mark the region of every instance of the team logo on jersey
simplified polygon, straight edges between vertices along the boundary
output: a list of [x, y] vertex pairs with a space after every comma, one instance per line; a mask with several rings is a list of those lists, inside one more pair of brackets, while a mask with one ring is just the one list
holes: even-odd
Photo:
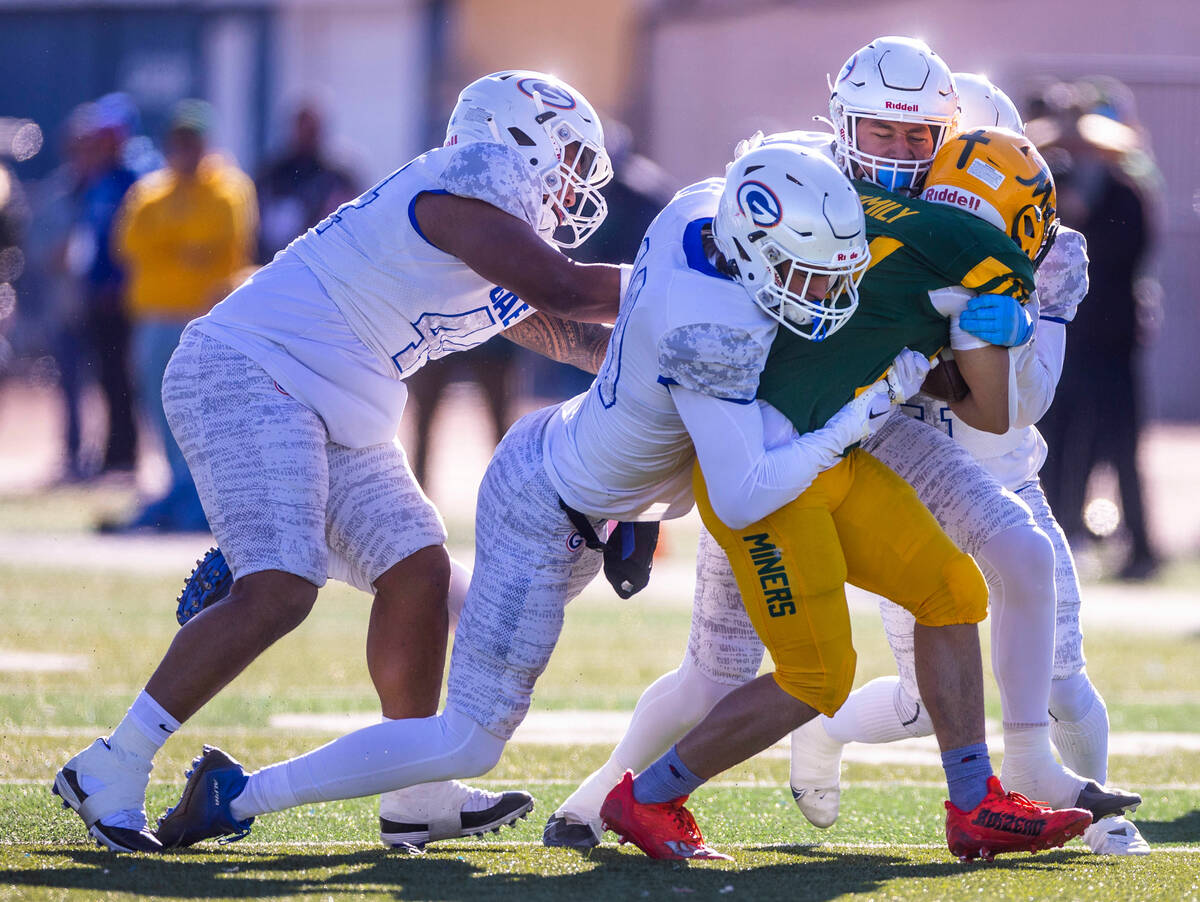
[[737, 196], [739, 207], [751, 220], [756, 225], [767, 228], [777, 225], [782, 220], [782, 206], [777, 196], [763, 183], [753, 180], [747, 180], [739, 186]]
[[577, 531], [573, 531], [566, 540], [566, 547], [573, 552], [577, 551], [584, 546], [585, 542], [581, 534]]
[[544, 104], [557, 109], [568, 110], [576, 108], [576, 100], [567, 90], [543, 80], [534, 78], [525, 78], [518, 82], [518, 88], [529, 97], [539, 96]]

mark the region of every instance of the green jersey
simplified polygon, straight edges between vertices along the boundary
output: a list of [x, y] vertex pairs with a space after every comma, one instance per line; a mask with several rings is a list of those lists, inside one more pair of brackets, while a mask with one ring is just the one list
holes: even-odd
[[865, 181], [854, 181], [864, 207], [872, 260], [859, 286], [860, 307], [838, 331], [824, 341], [814, 342], [780, 327], [760, 379], [758, 395], [784, 413], [801, 434], [819, 428], [860, 390], [878, 380], [905, 346], [931, 357], [949, 342], [949, 310], [929, 293], [957, 285], [978, 293], [1007, 294], [1025, 303], [1035, 288], [1032, 263], [1005, 232], [964, 210], [911, 198], [901, 198]]

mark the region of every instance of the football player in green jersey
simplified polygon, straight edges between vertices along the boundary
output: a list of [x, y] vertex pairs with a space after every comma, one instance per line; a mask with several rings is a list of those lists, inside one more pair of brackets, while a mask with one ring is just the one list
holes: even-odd
[[[994, 610], [1012, 614], [993, 626], [993, 636], [1006, 633], [1032, 646], [1028, 657], [1040, 662], [1041, 638], [1053, 635], [1053, 607], [1043, 605], [1031, 616], [1021, 603], [1045, 601], [1037, 576], [1052, 566], [1048, 540], [1034, 526], [1028, 510], [984, 471], [962, 447], [909, 418], [895, 416], [864, 446], [915, 485], [920, 496], [960, 547], [973, 553], [990, 578]], [[723, 554], [706, 534], [701, 536], [701, 558], [690, 648], [681, 668], [661, 678], [643, 694], [630, 729], [607, 763], [563, 803], [547, 825], [544, 841], [551, 845], [594, 845], [599, 839], [597, 816], [603, 794], [627, 767], [640, 768], [702, 716], [734, 685], [755, 677], [760, 659], [755, 632], [729, 622], [742, 616], [736, 592], [721, 575]], [[862, 49], [844, 67], [830, 108], [846, 147], [826, 134], [792, 133], [783, 137], [827, 150], [859, 176], [872, 177], [885, 188], [918, 190], [935, 148], [947, 140], [958, 105], [944, 98], [950, 74], [925, 46], [907, 39], [887, 38]], [[1100, 814], [1132, 796], [1102, 792], [1057, 765], [1046, 741], [1044, 700], [1038, 708], [1039, 667], [993, 653], [998, 682], [1012, 690], [1005, 697], [1006, 739], [1032, 759], [1033, 785], [1052, 789], [1058, 805], [1083, 804]], [[984, 253], [968, 270], [950, 273], [948, 283], [1022, 300], [1032, 289], [1032, 260], [1020, 260], [1016, 247], [997, 231], [988, 236], [999, 243], [999, 256]], [[864, 205], [881, 241], [873, 249], [891, 269], [924, 254], [951, 253], [956, 245], [911, 247], [887, 263], [887, 233], [914, 215], [901, 208], [904, 197], [863, 185]], [[799, 769], [806, 762], [793, 758], [793, 788], [804, 814], [818, 824], [819, 809], [805, 806], [820, 795], [836, 817], [838, 758], [833, 758], [833, 779], [807, 780]], [[1000, 321], [968, 309], [959, 320], [999, 344], [1013, 344], [1029, 327], [1029, 318], [1019, 304], [1008, 307], [1019, 315]], [[973, 397], [956, 403], [963, 416], [987, 394], [1007, 394], [1007, 353], [992, 380], [972, 378]], [[929, 712], [919, 704], [899, 719], [907, 723], [920, 719], [929, 733]], [[953, 710], [969, 704], [949, 691], [944, 703]], [[951, 268], [962, 263], [951, 256], [934, 263]], [[1023, 218], [1013, 236], [1028, 239]], [[804, 398], [815, 418], [819, 399]], [[1013, 697], [1025, 699], [1024, 709], [1011, 704]], [[896, 93], [908, 80], [908, 96]], [[1004, 418], [990, 424], [1003, 431]], [[885, 55], [891, 63], [883, 79]]]

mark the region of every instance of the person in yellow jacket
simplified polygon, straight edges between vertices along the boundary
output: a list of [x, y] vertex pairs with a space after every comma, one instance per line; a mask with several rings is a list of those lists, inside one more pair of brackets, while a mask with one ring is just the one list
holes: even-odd
[[212, 116], [209, 104], [198, 100], [183, 100], [175, 108], [164, 145], [167, 166], [140, 179], [127, 193], [113, 238], [115, 252], [127, 269], [126, 306], [133, 325], [132, 364], [135, 386], [145, 417], [161, 435], [171, 472], [171, 485], [167, 495], [146, 505], [128, 523], [100, 525], [105, 530], [155, 529], [160, 531], [207, 530], [207, 523], [191, 475], [168, 427], [161, 400], [161, 379], [186, 323], [208, 311], [226, 293], [231, 277], [249, 263], [257, 226], [257, 206], [252, 179], [221, 155], [209, 152], [208, 135]]

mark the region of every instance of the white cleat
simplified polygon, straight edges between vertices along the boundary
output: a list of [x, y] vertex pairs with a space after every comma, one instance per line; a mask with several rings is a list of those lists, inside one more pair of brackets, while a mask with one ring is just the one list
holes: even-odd
[[151, 768], [150, 762], [128, 754], [101, 738], [71, 759], [57, 773], [50, 790], [62, 800], [62, 804], [79, 815], [92, 838], [108, 849], [119, 852], [157, 852], [162, 850], [162, 845], [148, 829], [144, 806], [145, 793]]
[[833, 825], [838, 818], [840, 803], [840, 767], [843, 744], [830, 738], [818, 716], [791, 733], [791, 761], [790, 786], [794, 800], [806, 818], [816, 827], [825, 829]]
[[472, 787], [456, 780], [411, 786], [386, 793], [380, 796], [380, 838], [385, 847], [423, 848], [426, 843], [444, 839], [482, 835], [487, 832], [498, 832], [501, 827], [513, 825], [516, 821], [527, 816], [535, 803], [531, 795], [519, 791], [492, 792]]
[[1084, 841], [1095, 854], [1117, 855], [1150, 855], [1151, 848], [1134, 824], [1122, 815], [1100, 819], [1086, 829], [1083, 835]]
[[830, 828], [838, 819], [840, 803], [840, 788], [799, 788], [793, 785], [791, 789], [795, 801], [801, 811], [811, 824], [822, 829]]

